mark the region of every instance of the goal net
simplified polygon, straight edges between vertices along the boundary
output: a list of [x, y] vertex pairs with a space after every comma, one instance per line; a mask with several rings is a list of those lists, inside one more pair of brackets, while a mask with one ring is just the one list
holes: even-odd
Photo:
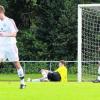
[[78, 80], [81, 81], [90, 81], [96, 78], [98, 66], [98, 62], [100, 61], [100, 5], [98, 4], [87, 4], [83, 5], [79, 5], [78, 8]]

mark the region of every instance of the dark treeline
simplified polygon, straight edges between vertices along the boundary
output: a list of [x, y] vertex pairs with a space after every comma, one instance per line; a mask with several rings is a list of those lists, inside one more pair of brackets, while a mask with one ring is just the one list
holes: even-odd
[[6, 11], [6, 15], [7, 15], [15, 20], [17, 25], [19, 29], [18, 38], [17, 36], [19, 50], [20, 60], [57, 60], [61, 59], [70, 60], [77, 60], [77, 8], [78, 4], [83, 3], [92, 3], [94, 2], [99, 3], [100, 1], [98, 0], [36, 0], [0, 0], [0, 4], [5, 6], [7, 13]]

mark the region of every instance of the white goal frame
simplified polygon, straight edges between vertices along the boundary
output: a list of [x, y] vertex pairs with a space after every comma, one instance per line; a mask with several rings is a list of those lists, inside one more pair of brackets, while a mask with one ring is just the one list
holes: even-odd
[[[78, 50], [77, 54], [78, 62], [78, 72], [77, 79], [78, 77], [78, 82], [81, 82], [82, 80], [82, 62], [88, 62], [86, 61], [82, 61], [82, 8], [85, 7], [100, 7], [100, 4], [79, 4], [78, 7]], [[99, 62], [97, 61], [88, 61], [91, 62]]]

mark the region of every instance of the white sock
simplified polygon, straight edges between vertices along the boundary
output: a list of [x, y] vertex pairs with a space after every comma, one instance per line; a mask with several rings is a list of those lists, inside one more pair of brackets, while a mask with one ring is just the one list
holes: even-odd
[[100, 76], [98, 76], [97, 79], [100, 80]]
[[43, 76], [43, 78], [46, 78], [47, 76], [47, 72], [46, 74], [45, 70], [42, 70], [41, 72]]
[[21, 79], [20, 84], [26, 85], [25, 84], [24, 79]]
[[99, 65], [98, 72], [98, 80], [100, 80], [100, 67]]
[[40, 82], [40, 79], [32, 79], [32, 82]]
[[17, 70], [19, 78], [20, 77], [24, 77], [24, 72], [21, 66], [20, 69]]
[[20, 82], [21, 84], [25, 84], [24, 81], [24, 72], [21, 66], [20, 69], [17, 70], [18, 74], [19, 78], [20, 76], [21, 81]]
[[44, 81], [48, 81], [48, 78], [46, 78], [42, 77], [44, 78], [34, 79], [33, 78], [32, 82], [39, 82]]
[[98, 74], [100, 74], [100, 65], [98, 68]]

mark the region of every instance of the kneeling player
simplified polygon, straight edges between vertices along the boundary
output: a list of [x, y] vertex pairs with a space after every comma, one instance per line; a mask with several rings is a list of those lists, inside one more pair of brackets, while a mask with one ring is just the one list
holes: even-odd
[[18, 30], [13, 19], [11, 19], [6, 16], [5, 15], [5, 10], [3, 6], [0, 6], [0, 62], [5, 62], [3, 61], [9, 60], [10, 62], [14, 62], [13, 63], [17, 69], [18, 75], [19, 76], [21, 80], [20, 87], [22, 90], [25, 86], [24, 79], [24, 73], [19, 61], [18, 53], [18, 49], [16, 45], [16, 37]]
[[43, 81], [48, 81], [57, 82], [58, 81], [63, 82], [67, 82], [67, 68], [66, 68], [64, 60], [61, 60], [59, 63], [59, 68], [55, 71], [54, 72], [52, 71], [47, 70], [43, 69], [41, 71], [41, 75], [42, 73], [43, 77], [39, 79], [33, 79], [32, 82]]

